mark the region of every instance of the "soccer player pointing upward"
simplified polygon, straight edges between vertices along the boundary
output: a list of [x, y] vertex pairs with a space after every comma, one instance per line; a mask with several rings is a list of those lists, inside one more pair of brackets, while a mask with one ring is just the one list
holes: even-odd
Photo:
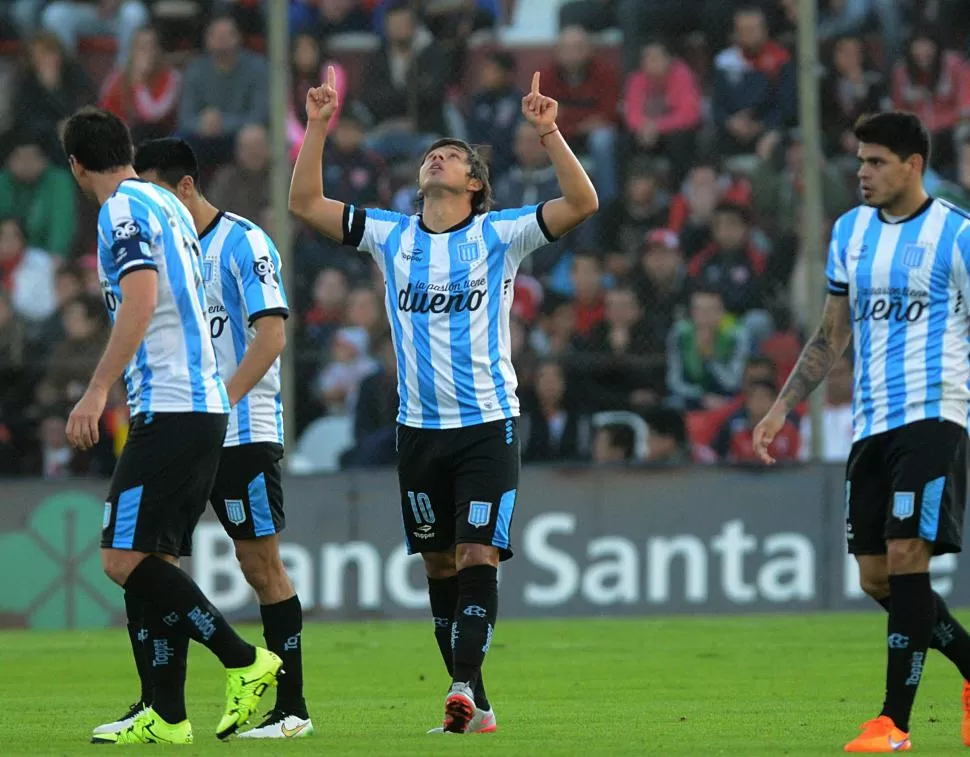
[[[863, 725], [862, 733], [845, 747], [848, 752], [874, 753], [910, 750], [909, 720], [929, 646], [938, 649], [957, 666], [965, 680], [970, 678], [970, 637], [931, 586], [928, 569], [931, 556], [961, 551], [967, 472], [967, 423], [970, 371], [970, 311], [970, 219], [962, 210], [928, 196], [921, 180], [931, 150], [928, 132], [914, 115], [887, 111], [864, 119], [856, 125], [861, 193], [865, 203], [836, 220], [828, 255], [828, 293], [821, 324], [805, 348], [773, 408], [754, 430], [754, 448], [765, 462], [774, 463], [768, 448], [790, 412], [819, 385], [852, 339], [854, 347], [854, 438], [846, 473], [846, 528], [848, 548], [858, 561], [862, 588], [888, 611], [886, 689], [881, 714]], [[963, 741], [970, 746], [970, 684], [964, 683]]]
[[490, 188], [487, 165], [469, 145], [457, 139], [440, 139], [425, 154], [418, 176], [423, 212], [412, 216], [351, 206], [323, 195], [321, 163], [327, 127], [339, 101], [332, 67], [326, 84], [307, 92], [308, 125], [290, 189], [290, 210], [322, 233], [372, 255], [386, 281], [386, 303], [397, 358], [400, 405], [398, 420], [399, 474], [402, 512], [409, 551], [422, 553], [426, 568], [436, 641], [453, 682], [446, 699], [443, 730], [457, 733], [495, 730], [495, 720], [481, 683], [481, 667], [492, 637], [497, 613], [497, 568], [500, 560], [511, 557], [510, 528], [518, 484], [520, 447], [515, 423], [520, 410], [510, 352], [509, 322], [514, 278], [523, 257], [572, 229], [595, 212], [599, 204], [592, 183], [556, 128], [557, 101], [540, 94], [538, 72], [522, 102], [522, 114], [536, 129], [553, 163], [564, 196], [542, 204], [489, 213]]

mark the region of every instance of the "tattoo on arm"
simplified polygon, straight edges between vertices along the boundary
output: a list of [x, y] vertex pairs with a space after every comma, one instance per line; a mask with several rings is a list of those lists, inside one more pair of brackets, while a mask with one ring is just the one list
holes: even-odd
[[836, 308], [827, 306], [823, 312], [822, 321], [818, 328], [804, 348], [791, 374], [781, 391], [778, 400], [788, 411], [793, 410], [818, 387], [828, 374], [845, 346], [838, 347], [833, 341], [833, 336], [839, 325], [837, 321], [840, 314]]

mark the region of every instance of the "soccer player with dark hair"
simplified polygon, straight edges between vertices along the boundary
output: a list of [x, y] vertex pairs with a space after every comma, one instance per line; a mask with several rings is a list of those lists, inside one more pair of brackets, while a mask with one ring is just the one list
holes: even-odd
[[[288, 315], [287, 300], [279, 274], [280, 260], [274, 244], [265, 232], [250, 221], [212, 206], [200, 192], [198, 160], [190, 145], [182, 139], [168, 138], [146, 141], [137, 150], [134, 166], [139, 176], [174, 194], [187, 208], [200, 238], [208, 317], [208, 329], [232, 410], [210, 502], [233, 544], [243, 573], [258, 597], [267, 647], [283, 660], [285, 675], [280, 677], [276, 705], [259, 727], [240, 733], [239, 738], [282, 738], [307, 736], [314, 732], [303, 695], [302, 656], [302, 608], [279, 555], [279, 534], [284, 525], [282, 478], [283, 433], [279, 357], [285, 345], [285, 319]], [[141, 682], [141, 701], [131, 708], [138, 711], [151, 705], [152, 671], [149, 649], [132, 633], [132, 646]], [[123, 729], [130, 714], [115, 722], [97, 727], [95, 735]], [[178, 668], [184, 672], [185, 660], [180, 660]]]
[[102, 561], [106, 575], [124, 588], [129, 627], [143, 627], [153, 669], [152, 706], [139, 713], [122, 731], [93, 737], [99, 743], [192, 743], [193, 736], [184, 703], [185, 651], [190, 637], [208, 647], [227, 669], [226, 707], [215, 734], [226, 739], [250, 718], [265, 690], [274, 685], [283, 661], [270, 651], [250, 645], [239, 636], [188, 575], [172, 563], [185, 551], [214, 482], [231, 409], [208, 332], [198, 236], [186, 209], [172, 194], [139, 179], [133, 168], [133, 147], [128, 129], [119, 118], [100, 110], [86, 107], [68, 119], [63, 132], [63, 147], [80, 190], [100, 204], [98, 227], [98, 268], [104, 299], [114, 327], [105, 350], [86, 391], [69, 416], [66, 435], [74, 446], [87, 450], [99, 441], [99, 422], [110, 388], [124, 373], [131, 416], [129, 436], [113, 476], [103, 518]]
[[859, 179], [864, 203], [837, 219], [828, 253], [828, 292], [821, 323], [804, 350], [774, 405], [755, 430], [753, 445], [764, 462], [773, 463], [767, 449], [789, 414], [823, 381], [851, 339], [854, 347], [854, 439], [845, 474], [847, 546], [858, 562], [862, 588], [888, 611], [886, 690], [881, 714], [863, 725], [861, 734], [845, 747], [848, 752], [890, 752], [910, 749], [910, 715], [929, 647], [937, 648], [956, 665], [964, 679], [963, 741], [970, 743], [970, 636], [931, 587], [928, 567], [931, 556], [961, 551], [968, 460], [966, 427], [970, 398], [967, 335], [970, 324], [970, 218], [960, 209], [926, 194], [922, 178], [930, 155], [930, 138], [924, 126], [911, 114], [885, 111], [860, 120], [853, 131], [858, 139]]
[[535, 127], [557, 173], [564, 196], [541, 204], [490, 213], [490, 186], [486, 164], [474, 149], [458, 139], [438, 140], [424, 155], [417, 179], [424, 210], [415, 216], [351, 206], [324, 196], [321, 166], [327, 125], [339, 102], [331, 68], [326, 83], [307, 92], [308, 127], [290, 187], [290, 210], [318, 231], [372, 255], [385, 276], [387, 309], [397, 358], [400, 405], [397, 431], [401, 501], [408, 551], [421, 553], [427, 573], [436, 640], [452, 680], [441, 731], [457, 733], [494, 731], [495, 720], [481, 682], [481, 667], [492, 638], [497, 612], [497, 570], [499, 561], [512, 556], [510, 530], [519, 477], [518, 403], [510, 350], [510, 314], [516, 270], [526, 255], [569, 231], [598, 210], [598, 200], [592, 183], [556, 128], [557, 102], [539, 93], [539, 73], [521, 104], [524, 117]]

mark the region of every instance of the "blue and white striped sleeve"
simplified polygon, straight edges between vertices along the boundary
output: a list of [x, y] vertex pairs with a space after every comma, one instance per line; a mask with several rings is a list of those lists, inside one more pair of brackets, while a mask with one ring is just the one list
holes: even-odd
[[277, 315], [287, 318], [289, 314], [288, 304], [280, 274], [281, 260], [273, 242], [261, 229], [252, 228], [237, 237], [231, 249], [231, 267], [233, 275], [239, 283], [246, 309], [247, 319], [250, 325], [262, 316]]
[[542, 217], [543, 202], [538, 204], [499, 211], [488, 212], [487, 221], [498, 235], [501, 241], [508, 246], [507, 255], [518, 265], [529, 253], [557, 240], [549, 231]]
[[107, 251], [116, 268], [118, 280], [131, 272], [142, 269], [158, 270], [158, 265], [153, 255], [151, 211], [146, 204], [136, 198], [123, 194], [116, 194], [109, 198], [102, 206], [99, 213], [99, 228], [102, 240], [108, 247]]
[[828, 294], [836, 296], [849, 296], [849, 283], [847, 269], [845, 263], [845, 257], [847, 240], [842, 240], [840, 232], [843, 222], [840, 218], [834, 225], [828, 252], [828, 257], [826, 270]]
[[966, 306], [970, 306], [970, 222], [964, 221], [955, 237], [951, 270], [951, 275], [954, 283], [962, 295]]
[[383, 260], [382, 249], [395, 230], [402, 229], [410, 222], [409, 217], [393, 211], [371, 208], [362, 208], [345, 204], [343, 219], [343, 244], [353, 246], [362, 251], [370, 254], [382, 264]]

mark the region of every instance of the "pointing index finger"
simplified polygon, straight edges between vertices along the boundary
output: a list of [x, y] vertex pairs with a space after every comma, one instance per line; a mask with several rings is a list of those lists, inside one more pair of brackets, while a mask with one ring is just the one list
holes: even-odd
[[539, 95], [540, 76], [540, 72], [536, 71], [533, 76], [531, 90], [531, 94], [535, 95]]
[[327, 71], [327, 83], [330, 88], [336, 89], [336, 74], [334, 66], [330, 64]]

